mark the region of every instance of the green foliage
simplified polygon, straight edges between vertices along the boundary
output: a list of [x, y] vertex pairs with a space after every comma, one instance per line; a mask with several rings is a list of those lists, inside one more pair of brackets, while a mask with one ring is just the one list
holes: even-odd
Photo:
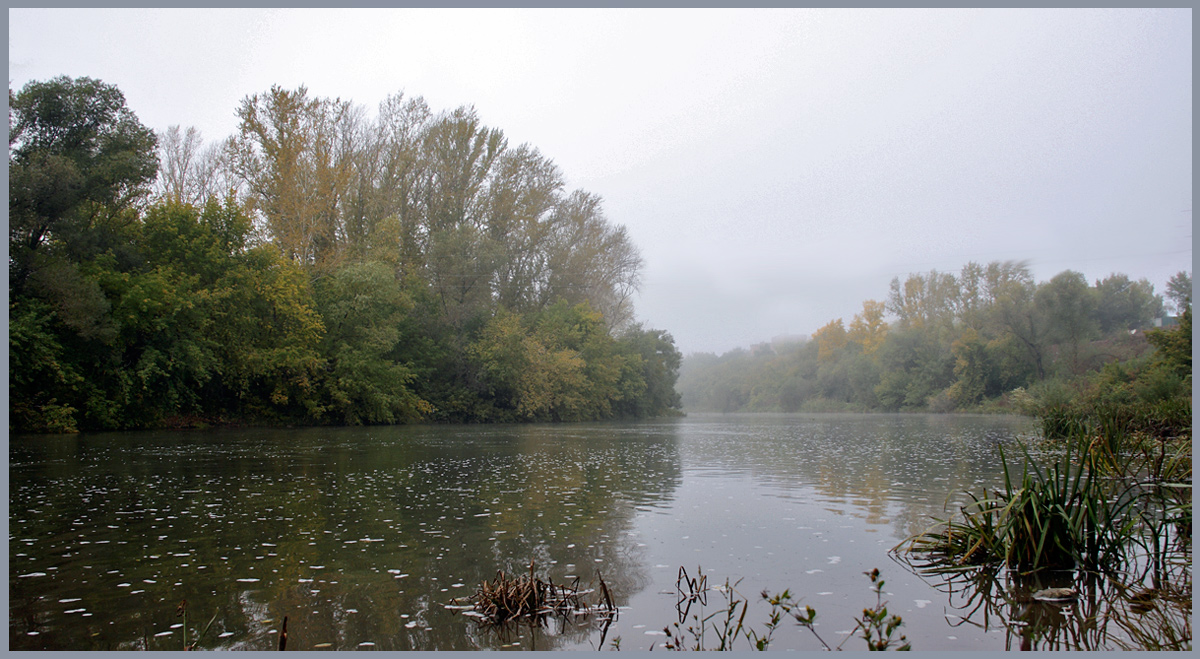
[[1149, 333], [1147, 339], [1157, 348], [1159, 364], [1182, 378], [1186, 378], [1190, 382], [1192, 370], [1192, 314], [1190, 304], [1180, 317], [1178, 325], [1170, 329], [1156, 330]]
[[[19, 369], [10, 374], [11, 429], [48, 432], [238, 421], [325, 423], [395, 423], [425, 419], [443, 421], [582, 420], [678, 413], [673, 387], [680, 359], [668, 334], [631, 325], [629, 302], [642, 263], [624, 231], [605, 220], [598, 197], [579, 190], [568, 194], [556, 166], [529, 146], [510, 149], [500, 130], [485, 128], [470, 107], [434, 116], [420, 99], [389, 98], [372, 127], [354, 105], [277, 87], [242, 101], [240, 134], [217, 151], [201, 151], [197, 132], [168, 131], [164, 150], [167, 166], [155, 204], [144, 205], [157, 165], [155, 135], [139, 123], [116, 88], [95, 80], [60, 78], [11, 92], [10, 225], [10, 354]], [[223, 182], [234, 190], [221, 200], [208, 196]]]
[[955, 359], [954, 374], [957, 379], [947, 392], [949, 396], [960, 408], [978, 403], [985, 393], [989, 369], [987, 350], [976, 331], [969, 328], [952, 345], [952, 352]]
[[[1138, 363], [1154, 346], [1175, 372], [1174, 379], [1157, 372], [1137, 385], [1139, 399], [1168, 397], [1190, 386], [1190, 312], [1179, 319], [1181, 328], [1143, 332], [1161, 312], [1164, 304], [1148, 282], [1116, 273], [1090, 287], [1081, 274], [1069, 271], [1037, 284], [1023, 262], [994, 262], [984, 266], [968, 262], [958, 275], [931, 271], [893, 280], [886, 304], [867, 300], [847, 331], [839, 319], [822, 326], [805, 342], [762, 344], [721, 355], [692, 355], [681, 364], [680, 391], [689, 408], [714, 411], [806, 411], [857, 410], [950, 412], [955, 410], [1033, 413], [1072, 400], [1078, 385], [1110, 363]], [[1174, 291], [1187, 282], [1183, 272], [1175, 278]], [[883, 322], [884, 309], [894, 315], [890, 324]]]
[[1096, 298], [1096, 314], [1100, 333], [1109, 334], [1115, 331], [1132, 331], [1148, 326], [1156, 318], [1161, 317], [1163, 310], [1163, 299], [1153, 293], [1153, 286], [1148, 280], [1131, 281], [1125, 274], [1114, 274], [1101, 281], [1097, 281], [1093, 290]]
[[1074, 462], [1070, 450], [1045, 470], [1026, 453], [1023, 470], [1019, 479], [1012, 478], [1006, 461], [1004, 490], [989, 498], [986, 493], [960, 509], [962, 520], [944, 520], [940, 528], [906, 540], [908, 552], [925, 556], [948, 567], [1000, 562], [1025, 572], [1043, 569], [1121, 569], [1130, 558], [1137, 527], [1135, 488], [1125, 483], [1113, 483], [1101, 479], [1092, 453], [1084, 454], [1082, 461]]
[[361, 263], [347, 266], [318, 282], [315, 298], [326, 329], [321, 351], [328, 357], [324, 382], [330, 402], [330, 413], [337, 415], [347, 424], [388, 423], [419, 419], [432, 408], [408, 388], [415, 375], [405, 366], [390, 358], [399, 342], [399, 325], [414, 306], [388, 267], [380, 263]]
[[144, 197], [157, 170], [156, 139], [153, 132], [140, 124], [116, 87], [88, 78], [70, 79], [64, 76], [52, 80], [30, 82], [19, 93], [10, 92], [10, 153], [9, 176], [10, 286], [19, 291], [35, 266], [32, 258], [49, 243], [75, 258], [87, 258], [105, 250], [111, 220], [118, 217], [118, 225], [128, 221], [122, 213]]
[[972, 497], [972, 503], [960, 509], [961, 518], [941, 521], [938, 528], [907, 540], [908, 552], [924, 556], [939, 569], [1000, 562], [1023, 571], [1078, 568], [1114, 571], [1128, 568], [1140, 556], [1148, 556], [1156, 567], [1166, 563], [1172, 542], [1178, 551], [1190, 552], [1191, 514], [1191, 394], [1168, 364], [1158, 359], [1127, 363], [1113, 363], [1070, 387], [1052, 381], [1013, 397], [1025, 412], [1039, 415], [1051, 459], [1037, 458], [1023, 445], [1024, 463], [1020, 477], [1013, 478], [1006, 460], [1004, 491]]
[[608, 334], [601, 315], [584, 304], [572, 306], [563, 301], [538, 314], [523, 317], [512, 312], [501, 311], [484, 326], [477, 340], [468, 347], [468, 354], [477, 366], [486, 391], [499, 407], [514, 410], [519, 419], [556, 421], [656, 416], [675, 412], [679, 403], [673, 387], [680, 358], [668, 333], [636, 327], [629, 329], [617, 340]]
[[10, 303], [9, 326], [10, 430], [17, 429], [57, 433], [78, 431], [74, 415], [77, 410], [67, 402], [77, 398], [77, 387], [84, 379], [66, 358], [53, 326], [54, 314], [44, 302], [34, 299], [20, 298]]

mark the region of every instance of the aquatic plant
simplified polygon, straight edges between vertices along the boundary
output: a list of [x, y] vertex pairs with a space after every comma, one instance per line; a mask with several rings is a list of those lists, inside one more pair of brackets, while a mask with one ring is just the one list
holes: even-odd
[[1070, 448], [1048, 468], [1042, 468], [1023, 445], [1024, 461], [1021, 476], [1015, 479], [1001, 448], [1004, 477], [1003, 491], [980, 497], [970, 494], [973, 502], [960, 508], [961, 519], [938, 520], [938, 527], [910, 538], [900, 545], [903, 550], [939, 559], [949, 568], [999, 561], [1010, 567], [1024, 571], [1081, 567], [1115, 570], [1126, 561], [1131, 542], [1135, 539], [1140, 519], [1135, 511], [1136, 485], [1100, 478], [1095, 463], [1095, 452], [1089, 452], [1077, 463]]
[[1147, 435], [1161, 440], [1182, 437], [1190, 437], [1192, 416], [1191, 401], [1185, 398], [1170, 398], [1153, 402], [1120, 402], [1112, 403], [1089, 401], [1060, 404], [1034, 410], [1041, 423], [1043, 436], [1049, 439], [1071, 439], [1103, 437], [1107, 440], [1117, 441], [1136, 433]]
[[782, 595], [767, 599], [774, 607], [778, 606], [792, 615], [801, 626], [809, 629], [826, 650], [841, 650], [846, 640], [857, 632], [867, 643], [868, 651], [885, 651], [891, 648], [893, 644], [898, 643], [897, 651], [911, 651], [911, 645], [902, 633], [897, 641], [892, 638], [895, 632], [903, 624], [901, 616], [888, 614], [887, 603], [882, 600], [882, 591], [885, 581], [879, 578], [881, 572], [876, 568], [871, 571], [863, 573], [871, 580], [876, 597], [876, 605], [871, 608], [864, 608], [861, 617], [857, 619], [855, 629], [835, 648], [831, 648], [817, 633], [815, 629], [816, 611], [806, 605], [804, 612], [786, 609], [788, 591]]
[[[750, 602], [736, 591], [737, 582], [731, 584], [727, 578], [723, 585], [708, 588], [706, 576], [697, 568], [697, 577], [689, 578], [685, 569], [681, 567], [676, 585], [679, 596], [676, 607], [680, 620], [663, 630], [667, 637], [664, 647], [669, 650], [734, 650], [739, 639], [744, 639], [753, 650], [764, 651], [769, 649], [774, 633], [785, 617], [790, 617], [800, 626], [809, 629], [826, 650], [841, 650], [846, 641], [857, 633], [866, 641], [869, 650], [887, 650], [893, 648], [900, 651], [910, 650], [911, 646], [903, 634], [897, 640], [892, 637], [903, 623], [899, 616], [890, 615], [882, 598], [883, 581], [877, 568], [863, 573], [871, 580], [876, 597], [876, 605], [864, 609], [854, 628], [837, 647], [831, 647], [815, 630], [816, 611], [806, 604], [802, 610], [799, 602], [788, 589], [774, 596], [764, 589], [760, 597], [772, 607], [762, 633], [744, 624]], [[724, 600], [723, 607], [705, 616], [703, 611], [709, 590], [719, 592]], [[699, 604], [699, 611], [691, 613], [692, 604]], [[687, 622], [690, 613], [691, 625]]]
[[947, 622], [951, 628], [963, 626], [1006, 631], [1006, 650], [1182, 650], [1191, 648], [1191, 565], [1182, 561], [1172, 563], [1156, 588], [1152, 571], [1144, 569], [1112, 575], [1076, 570], [1046, 570], [1030, 573], [1004, 569], [1000, 564], [965, 566], [953, 569], [911, 554], [898, 554], [896, 558], [947, 598]]
[[[1191, 401], [1168, 399], [1141, 403], [1091, 401], [1053, 407], [1041, 412], [1043, 436], [1034, 449], [1022, 443], [1023, 467], [1018, 478], [1001, 451], [1005, 479], [1001, 490], [976, 496], [952, 518], [936, 521], [934, 528], [911, 537], [896, 548], [918, 574], [941, 576], [949, 585], [959, 581], [963, 591], [998, 592], [1011, 611], [1008, 622], [1018, 626], [1022, 647], [1093, 649], [1112, 646], [1108, 635], [1091, 639], [1085, 631], [1100, 628], [1099, 619], [1111, 620], [1130, 637], [1119, 646], [1149, 649], [1178, 649], [1190, 646], [1191, 485]], [[1086, 584], [1089, 595], [1062, 611], [1031, 607], [1023, 579], [1040, 574], [1066, 575], [1067, 583]], [[1073, 639], [1057, 638], [1058, 630], [1069, 627], [1078, 631]], [[1002, 567], [1008, 588], [995, 588]], [[983, 595], [985, 618], [993, 600]], [[1068, 614], [1079, 619], [1069, 626], [1061, 619]]]
[[188, 643], [188, 604], [186, 599], [183, 599], [177, 607], [176, 616], [182, 618], [183, 651], [197, 650], [201, 640], [207, 633], [219, 615], [219, 610], [215, 613], [204, 628], [193, 640], [191, 644]]
[[[477, 618], [486, 625], [500, 625], [519, 618], [538, 619], [553, 614], [558, 615], [600, 613], [613, 618], [618, 612], [604, 578], [598, 573], [598, 590], [579, 590], [577, 577], [572, 585], [555, 584], [552, 579], [543, 580], [535, 575], [535, 564], [531, 560], [528, 574], [510, 577], [500, 570], [494, 580], [482, 582], [474, 594], [456, 601], [467, 604], [452, 604], [446, 608], [458, 608], [464, 615]], [[599, 591], [596, 605], [587, 605], [580, 596]]]

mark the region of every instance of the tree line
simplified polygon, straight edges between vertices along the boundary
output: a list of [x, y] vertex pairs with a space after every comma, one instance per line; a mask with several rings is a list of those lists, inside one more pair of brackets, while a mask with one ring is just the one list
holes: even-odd
[[[681, 365], [679, 389], [687, 408], [710, 411], [943, 411], [993, 409], [1023, 411], [1018, 402], [1036, 398], [1039, 406], [1068, 400], [1105, 369], [1126, 368], [1125, 381], [1137, 378], [1139, 394], [1148, 401], [1190, 395], [1191, 275], [1180, 271], [1167, 284], [1167, 301], [1147, 280], [1116, 273], [1090, 284], [1082, 274], [1068, 270], [1037, 283], [1024, 262], [1005, 261], [986, 264], [967, 263], [958, 274], [933, 271], [893, 279], [885, 300], [867, 300], [848, 325], [841, 318], [830, 321], [805, 340], [779, 341], [718, 355], [707, 353], [689, 355]], [[1180, 314], [1178, 327], [1167, 331], [1153, 329], [1156, 319], [1168, 319], [1167, 310]]]
[[383, 101], [374, 117], [353, 103], [275, 87], [241, 101], [237, 134], [206, 146], [197, 130], [173, 127], [159, 136], [140, 123], [117, 88], [94, 79], [63, 77], [10, 89], [10, 430], [53, 432], [255, 422], [376, 424], [415, 421], [583, 420], [671, 414], [680, 406], [673, 388], [681, 358], [669, 333], [634, 324], [631, 297], [639, 283], [642, 259], [623, 228], [605, 218], [600, 198], [583, 190], [568, 191], [558, 166], [528, 145], [513, 146], [469, 107], [434, 113], [422, 99], [397, 94]]

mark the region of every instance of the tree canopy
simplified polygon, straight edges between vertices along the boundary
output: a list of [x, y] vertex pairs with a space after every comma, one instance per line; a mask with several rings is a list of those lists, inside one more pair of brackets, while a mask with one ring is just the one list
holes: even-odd
[[238, 134], [207, 147], [196, 130], [173, 127], [159, 137], [140, 123], [117, 88], [92, 79], [61, 77], [10, 92], [10, 428], [17, 431], [65, 431], [258, 422], [363, 424], [416, 421], [579, 420], [671, 414], [680, 406], [673, 389], [680, 357], [669, 334], [634, 325], [630, 299], [639, 281], [642, 259], [623, 228], [606, 220], [598, 197], [582, 190], [566, 191], [559, 168], [529, 145], [510, 146], [500, 129], [486, 127], [472, 107], [434, 113], [421, 98], [389, 97], [373, 119], [351, 102], [275, 87], [242, 100]]
[[[1014, 409], [1008, 397], [1015, 391], [1049, 389], [1099, 371], [1115, 361], [1145, 369], [1171, 369], [1179, 387], [1190, 387], [1190, 310], [1181, 315], [1179, 330], [1154, 330], [1154, 324], [1165, 316], [1165, 304], [1150, 282], [1115, 273], [1091, 284], [1078, 272], [1066, 271], [1038, 284], [1024, 262], [1009, 262], [967, 263], [958, 274], [933, 271], [892, 280], [886, 303], [869, 299], [847, 328], [839, 318], [818, 329], [809, 340], [771, 345], [765, 344], [721, 355], [691, 355], [682, 362], [679, 389], [688, 408], [717, 411], [899, 410]], [[1190, 273], [1180, 272], [1166, 285], [1176, 309], [1190, 309]]]

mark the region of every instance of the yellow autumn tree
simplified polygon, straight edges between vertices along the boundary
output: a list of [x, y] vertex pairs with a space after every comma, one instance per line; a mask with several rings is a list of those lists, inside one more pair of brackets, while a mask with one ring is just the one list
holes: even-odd
[[813, 335], [813, 339], [818, 343], [818, 362], [824, 362], [832, 361], [837, 353], [847, 345], [847, 333], [842, 319], [838, 318], [817, 330]]
[[850, 325], [848, 336], [849, 341], [859, 344], [862, 348], [862, 352], [867, 355], [873, 355], [882, 345], [887, 334], [888, 327], [884, 319], [885, 303], [873, 300], [865, 300], [863, 304], [862, 313], [856, 315]]

